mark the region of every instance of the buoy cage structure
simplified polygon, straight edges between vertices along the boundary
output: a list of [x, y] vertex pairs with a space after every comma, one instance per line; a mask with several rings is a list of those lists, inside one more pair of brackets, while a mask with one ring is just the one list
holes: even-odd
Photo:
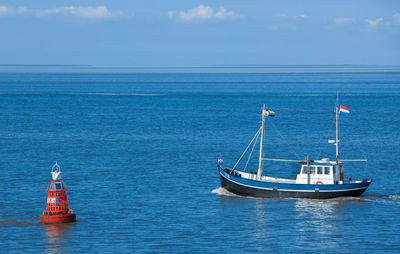
[[64, 182], [60, 180], [61, 178], [61, 173], [59, 165], [56, 163], [52, 168], [51, 174], [54, 180], [49, 183], [46, 191], [48, 193], [46, 210], [45, 210], [40, 218], [40, 222], [45, 224], [54, 223], [65, 223], [72, 222], [76, 221], [76, 215], [71, 208], [70, 210], [67, 198], [67, 188]]

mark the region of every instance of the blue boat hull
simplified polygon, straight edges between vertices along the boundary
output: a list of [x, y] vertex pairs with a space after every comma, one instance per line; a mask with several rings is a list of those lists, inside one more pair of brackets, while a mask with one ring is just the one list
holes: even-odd
[[252, 180], [241, 178], [219, 167], [220, 178], [222, 187], [233, 193], [244, 196], [274, 198], [300, 198], [323, 199], [350, 196], [360, 196], [368, 187], [373, 180], [364, 180], [357, 183], [333, 184], [327, 185], [305, 184], [278, 183]]

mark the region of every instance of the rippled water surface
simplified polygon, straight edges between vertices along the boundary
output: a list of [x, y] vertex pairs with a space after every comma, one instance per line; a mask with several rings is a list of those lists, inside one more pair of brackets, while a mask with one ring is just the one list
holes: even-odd
[[[85, 69], [62, 72], [62, 66], [55, 70], [22, 70], [10, 66], [0, 76], [0, 250], [10, 252], [72, 253], [81, 252], [211, 252], [215, 253], [268, 252], [282, 253], [320, 251], [345, 253], [400, 252], [400, 136], [400, 74], [391, 70], [344, 72], [313, 72], [296, 72], [294, 67], [287, 73], [173, 73], [120, 73]], [[373, 183], [362, 197], [327, 200], [243, 198], [221, 189], [216, 166], [217, 158], [222, 157], [226, 165], [233, 165], [258, 129], [261, 108], [264, 103], [277, 114], [267, 122], [266, 154], [271, 157], [292, 159], [303, 158], [308, 154], [313, 158], [334, 157], [334, 147], [326, 142], [334, 136], [334, 108], [337, 92], [341, 93], [339, 102], [351, 110], [350, 116], [340, 116], [341, 158], [369, 158], [368, 163], [345, 163], [345, 177], [373, 179]], [[71, 207], [77, 215], [77, 223], [61, 225], [40, 225], [39, 218], [46, 205], [46, 189], [50, 176], [50, 167], [56, 160], [61, 165]], [[278, 162], [265, 165], [265, 173], [271, 176], [295, 178], [300, 165]], [[256, 170], [257, 162], [253, 157], [248, 166]]]

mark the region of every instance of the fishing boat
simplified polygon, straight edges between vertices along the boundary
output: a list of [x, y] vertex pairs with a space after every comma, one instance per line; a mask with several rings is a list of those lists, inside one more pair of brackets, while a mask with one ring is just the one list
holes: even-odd
[[[255, 197], [276, 198], [301, 198], [324, 199], [348, 196], [360, 196], [368, 187], [371, 183], [373, 179], [357, 180], [350, 179], [344, 180], [344, 167], [343, 162], [350, 161], [368, 161], [365, 159], [339, 159], [339, 116], [341, 112], [347, 114], [351, 112], [345, 107], [338, 104], [335, 108], [336, 120], [336, 139], [328, 141], [336, 146], [336, 160], [331, 160], [324, 158], [317, 160], [311, 160], [307, 154], [305, 160], [291, 160], [283, 159], [265, 158], [263, 152], [263, 143], [265, 139], [265, 121], [266, 117], [275, 116], [274, 112], [266, 109], [263, 104], [261, 119], [262, 117], [261, 126], [236, 164], [231, 168], [223, 166], [223, 158], [218, 158], [218, 168], [222, 187], [231, 192], [238, 195]], [[265, 161], [296, 162], [300, 163], [300, 171], [295, 179], [277, 178], [264, 175], [263, 165]], [[259, 152], [258, 169], [250, 172], [246, 170], [251, 155], [259, 139]], [[252, 149], [245, 167], [241, 170], [237, 169], [238, 164], [252, 144]]]

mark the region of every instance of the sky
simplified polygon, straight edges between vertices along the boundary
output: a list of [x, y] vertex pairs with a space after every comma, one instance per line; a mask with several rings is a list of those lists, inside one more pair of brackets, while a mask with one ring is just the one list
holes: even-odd
[[126, 0], [56, 0], [0, 0], [0, 64], [77, 64], [100, 65], [161, 66], [247, 65], [276, 64], [355, 64], [400, 65], [400, 1], [378, 0], [337, 0], [333, 1], [311, 0], [296, 1], [282, 0], [271, 1], [267, 0], [148, 0], [144, 1]]

